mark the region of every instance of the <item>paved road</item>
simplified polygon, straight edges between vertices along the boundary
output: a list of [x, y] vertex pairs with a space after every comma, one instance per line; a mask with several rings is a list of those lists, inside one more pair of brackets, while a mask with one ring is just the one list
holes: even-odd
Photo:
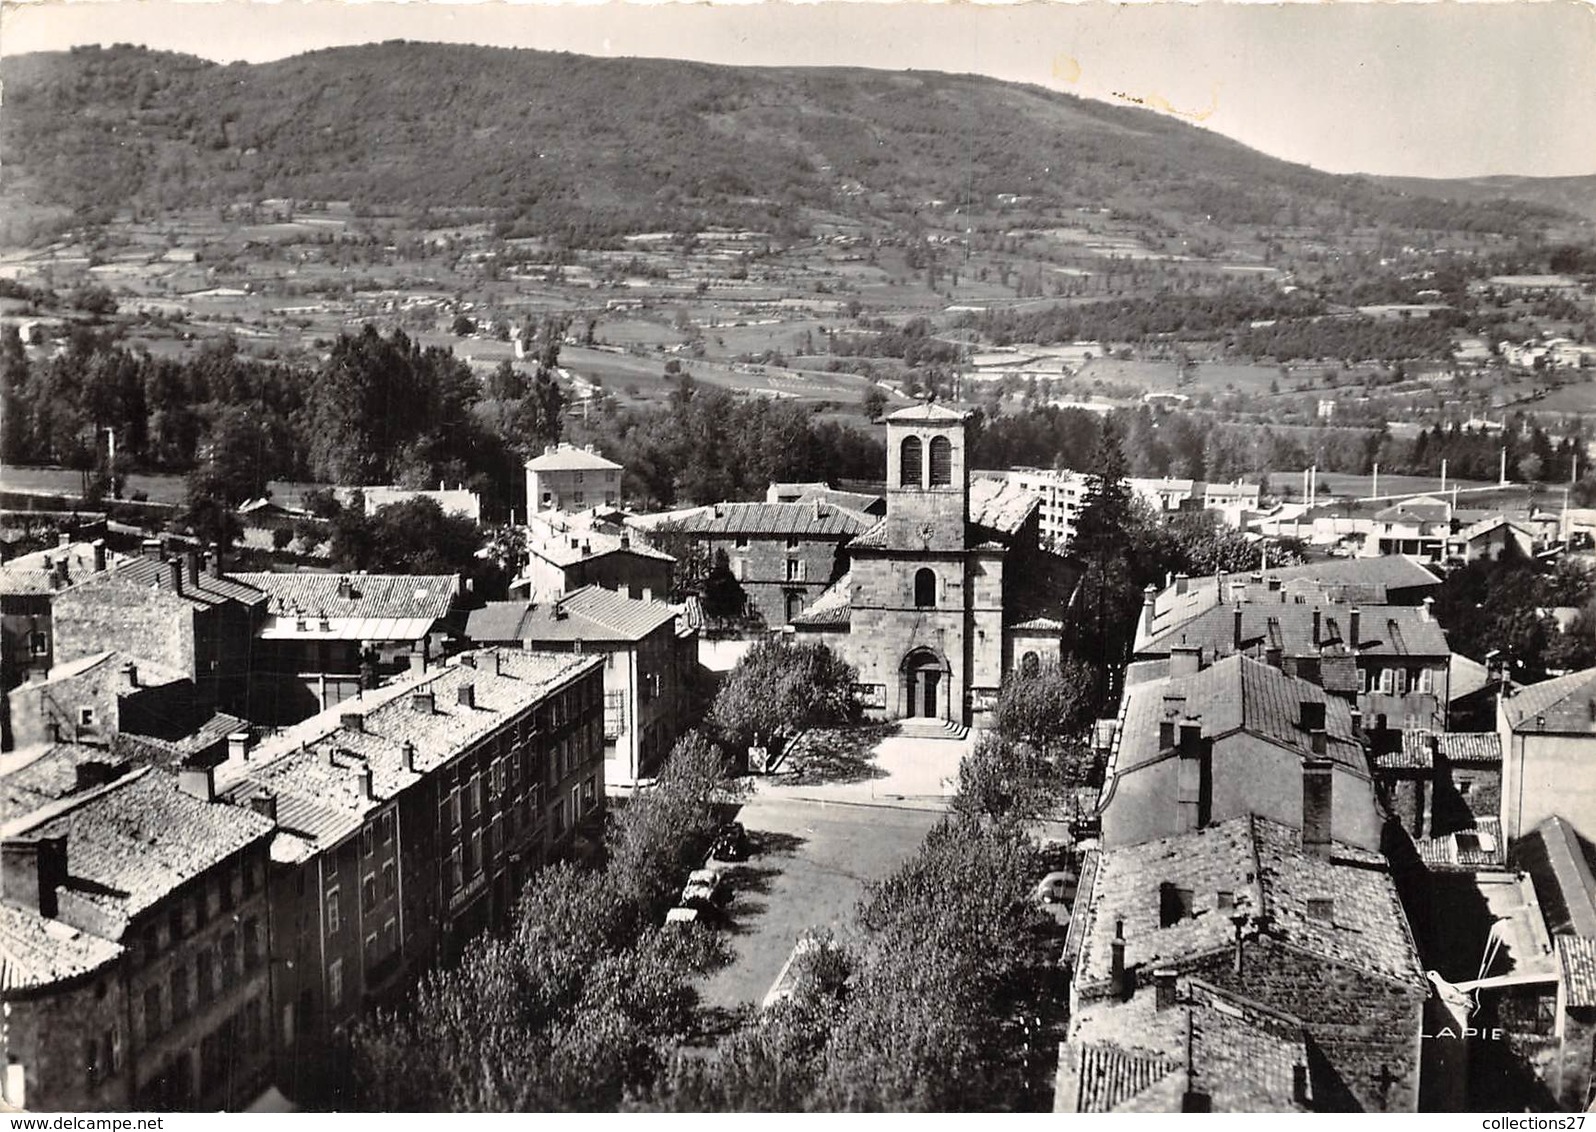
[[939, 816], [939, 810], [804, 800], [760, 795], [747, 803], [739, 816], [757, 850], [732, 876], [735, 896], [728, 908], [727, 936], [734, 951], [734, 961], [710, 977], [700, 988], [706, 1006], [728, 1007], [760, 1001], [774, 982], [801, 932], [813, 926], [840, 927], [850, 919], [866, 880], [883, 878], [916, 848]]

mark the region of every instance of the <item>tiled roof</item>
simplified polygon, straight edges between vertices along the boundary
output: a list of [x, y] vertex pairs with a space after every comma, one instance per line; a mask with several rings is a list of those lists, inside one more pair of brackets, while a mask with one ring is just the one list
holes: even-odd
[[124, 950], [119, 944], [7, 904], [0, 904], [0, 992], [21, 992], [91, 973], [114, 961]]
[[[196, 606], [211, 607], [236, 602], [249, 606], [263, 605], [267, 599], [264, 593], [246, 584], [229, 577], [217, 578], [202, 568], [192, 583], [184, 569], [176, 594]], [[135, 558], [114, 569], [91, 576], [73, 590], [110, 583], [139, 586], [173, 592], [169, 563], [146, 558]]]
[[965, 412], [954, 410], [935, 402], [926, 402], [909, 406], [887, 415], [884, 420], [891, 422], [917, 422], [944, 423], [964, 420], [969, 416]]
[[494, 603], [471, 613], [466, 626], [466, 637], [481, 643], [520, 641], [535, 644], [542, 642], [599, 641], [639, 642], [675, 617], [674, 608], [662, 602], [637, 599], [593, 584], [571, 592], [554, 601], [535, 603], [527, 601]]
[[1495, 732], [1451, 732], [1437, 735], [1436, 739], [1438, 752], [1450, 763], [1462, 764], [1501, 765], [1502, 759], [1500, 736]]
[[[243, 800], [263, 788], [357, 811], [368, 804], [361, 793], [360, 771], [371, 770], [373, 795], [379, 800], [393, 797], [559, 687], [604, 663], [596, 656], [527, 652], [516, 649], [484, 649], [460, 655], [449, 667], [427, 670], [340, 704], [272, 736], [241, 761], [230, 759], [217, 770], [218, 791]], [[408, 742], [414, 748], [414, 772], [403, 769], [403, 745]], [[432, 695], [431, 710], [419, 710], [412, 701], [417, 693]], [[459, 701], [461, 687], [471, 685], [475, 702], [469, 707]], [[360, 730], [343, 725], [344, 715], [360, 715]]]
[[526, 461], [525, 469], [538, 472], [580, 470], [622, 470], [622, 466], [595, 452], [569, 444], [559, 444]]
[[973, 524], [1005, 535], [1014, 534], [1040, 505], [1040, 497], [1034, 492], [1027, 490], [1008, 480], [977, 478], [969, 483], [969, 519]]
[[1529, 874], [1544, 917], [1547, 931], [1552, 935], [1569, 934], [1596, 938], [1596, 880], [1582, 840], [1567, 820], [1554, 816], [1543, 821], [1513, 844], [1511, 859], [1515, 867]]
[[[47, 594], [94, 574], [94, 543], [81, 541], [62, 546], [57, 546], [18, 556], [0, 564], [0, 594]], [[115, 566], [127, 561], [127, 556], [106, 550], [107, 566]], [[64, 581], [58, 572], [64, 567]]]
[[529, 554], [563, 568], [585, 561], [613, 554], [624, 553], [673, 564], [675, 558], [628, 535], [615, 534], [587, 525], [548, 522], [544, 516], [534, 516], [533, 522], [528, 524], [526, 548]]
[[1367, 769], [1362, 747], [1353, 735], [1350, 705], [1306, 681], [1291, 677], [1264, 663], [1234, 655], [1191, 675], [1134, 685], [1126, 689], [1123, 718], [1110, 771], [1123, 774], [1158, 758], [1165, 751], [1160, 741], [1160, 726], [1166, 715], [1166, 697], [1182, 697], [1181, 715], [1200, 717], [1203, 737], [1214, 741], [1244, 730], [1292, 749], [1305, 758], [1313, 757], [1311, 733], [1300, 727], [1301, 701], [1325, 704], [1327, 758], [1364, 773]]
[[843, 490], [832, 487], [824, 483], [771, 483], [767, 490], [766, 502], [794, 502], [802, 504], [812, 504], [817, 501], [872, 514], [878, 513], [885, 507], [885, 497], [879, 494]]
[[104, 747], [72, 743], [56, 743], [24, 751], [11, 752], [0, 758], [0, 824], [11, 822], [80, 790], [82, 769], [93, 763], [107, 774], [121, 774], [127, 769], [128, 759], [118, 752]]
[[1460, 871], [1471, 872], [1483, 869], [1500, 869], [1505, 866], [1507, 858], [1500, 832], [1500, 819], [1495, 817], [1481, 817], [1476, 819], [1476, 829], [1462, 830], [1435, 837], [1415, 839], [1414, 846], [1425, 866], [1433, 871]]
[[1451, 509], [1445, 501], [1434, 497], [1424, 496], [1401, 501], [1376, 512], [1373, 517], [1376, 522], [1399, 522], [1410, 521], [1433, 522], [1445, 522], [1451, 517]]
[[1382, 769], [1397, 770], [1431, 770], [1434, 765], [1434, 736], [1429, 732], [1415, 729], [1402, 732], [1402, 746], [1373, 756], [1376, 765]]
[[721, 503], [680, 519], [678, 526], [683, 531], [705, 535], [791, 536], [819, 539], [845, 539], [862, 533], [878, 521], [872, 516], [852, 509], [817, 503]]
[[[1187, 1089], [1208, 1095], [1212, 1112], [1302, 1111], [1305, 1107], [1294, 1098], [1295, 1068], [1311, 1065], [1302, 1020], [1192, 978], [1177, 981], [1176, 1002], [1160, 1009], [1153, 988], [1142, 988], [1128, 1000], [1100, 999], [1085, 1003], [1070, 1024], [1070, 1037], [1062, 1050], [1059, 1083], [1063, 1094], [1055, 1097], [1055, 1110], [1084, 1112], [1179, 1111]], [[1173, 1088], [1157, 1088], [1173, 1074]]]
[[885, 549], [887, 545], [886, 534], [886, 519], [881, 519], [864, 532], [853, 539], [850, 545], [850, 549]]
[[251, 725], [246, 719], [223, 712], [216, 712], [195, 729], [179, 737], [169, 738], [132, 733], [137, 742], [150, 744], [180, 759], [185, 756], [199, 753], [225, 740], [236, 733], [249, 731]]
[[[1075, 981], [1083, 990], [1106, 987], [1115, 921], [1123, 920], [1126, 943], [1125, 963], [1145, 971], [1232, 947], [1235, 933], [1229, 914], [1220, 912], [1217, 893], [1232, 893], [1236, 912], [1266, 916], [1268, 934], [1307, 953], [1407, 984], [1421, 986], [1425, 983], [1409, 926], [1382, 856], [1337, 843], [1330, 858], [1302, 850], [1299, 831], [1254, 815], [1224, 822], [1190, 833], [1099, 852], [1093, 886], [1076, 899], [1076, 916], [1086, 919], [1075, 961]], [[1194, 915], [1161, 927], [1160, 886], [1165, 882], [1192, 890]], [[1332, 899], [1332, 918], [1324, 921], [1308, 914], [1309, 900]]]
[[148, 767], [101, 787], [76, 795], [7, 824], [1, 832], [7, 837], [23, 834], [67, 837], [68, 889], [97, 904], [125, 924], [184, 883], [271, 832], [272, 824], [265, 817], [237, 807], [205, 802], [180, 791], [174, 776]]
[[[1216, 606], [1186, 622], [1137, 643], [1138, 656], [1167, 655], [1175, 645], [1201, 646], [1206, 656], [1227, 655], [1237, 651], [1258, 652], [1277, 646], [1286, 657], [1318, 657], [1324, 649], [1346, 648], [1360, 656], [1449, 657], [1445, 631], [1421, 609], [1407, 606], [1385, 606], [1360, 609], [1357, 645], [1348, 644], [1351, 610], [1344, 606], [1317, 607], [1267, 603], [1241, 603], [1241, 650], [1235, 646], [1235, 605]], [[1316, 611], [1321, 616], [1318, 643], [1314, 641], [1313, 618]]]
[[1502, 711], [1514, 731], [1552, 733], [1596, 733], [1596, 667], [1520, 688], [1501, 700]]
[[63, 662], [51, 668], [45, 681], [29, 685], [34, 688], [45, 687], [83, 678], [113, 684], [121, 679], [123, 665], [133, 663], [139, 689], [168, 685], [188, 679], [184, 674], [155, 663], [115, 650], [111, 650]]
[[[268, 596], [271, 615], [366, 619], [372, 618], [439, 619], [447, 615], [460, 587], [459, 575], [413, 575], [327, 574], [300, 572], [292, 573], [234, 573], [229, 577]], [[340, 587], [347, 582], [350, 588], [348, 597], [340, 596]]]
[[1569, 1006], [1577, 1008], [1596, 1007], [1596, 938], [1564, 935], [1556, 938], [1556, 946], [1566, 996]]
[[811, 628], [847, 628], [851, 623], [851, 608], [852, 580], [850, 572], [843, 575], [809, 605], [790, 621], [794, 625]]

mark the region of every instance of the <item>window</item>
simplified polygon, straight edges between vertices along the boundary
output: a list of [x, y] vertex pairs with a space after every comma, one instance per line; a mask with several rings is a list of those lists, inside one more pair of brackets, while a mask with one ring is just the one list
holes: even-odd
[[739, 536], [734, 541], [734, 548], [738, 550], [745, 550], [749, 549], [750, 541], [748, 537], [744, 536]]
[[342, 959], [335, 959], [328, 967], [328, 997], [330, 1005], [336, 1007], [342, 1004], [343, 990]]
[[451, 788], [449, 799], [450, 828], [457, 831], [462, 823], [462, 804], [460, 796], [460, 787], [457, 785]]
[[797, 551], [800, 547], [800, 539], [797, 537], [789, 537], [786, 541], [786, 546], [788, 551]]
[[805, 562], [800, 559], [788, 559], [786, 563], [786, 580], [790, 582], [799, 582], [805, 580]]
[[1168, 882], [1160, 884], [1160, 922], [1162, 927], [1168, 927], [1182, 920], [1192, 918], [1194, 909], [1194, 894], [1192, 889], [1178, 886]]
[[591, 776], [582, 783], [582, 801], [584, 811], [590, 810], [596, 807], [596, 778]]
[[456, 892], [462, 888], [464, 883], [463, 866], [463, 850], [457, 845], [451, 850], [450, 861], [450, 892]]
[[186, 1017], [189, 1011], [189, 988], [187, 967], [178, 964], [171, 971], [169, 977], [169, 993], [172, 1005], [173, 1023]]
[[936, 592], [937, 582], [935, 572], [928, 568], [917, 569], [914, 579], [914, 605], [918, 608], [934, 608], [936, 604]]
[[1381, 694], [1394, 694], [1395, 686], [1395, 669], [1385, 668], [1379, 671], [1379, 690]]
[[735, 578], [740, 581], [748, 580], [748, 561], [744, 558], [734, 558], [732, 562], [733, 573]]
[[326, 891], [326, 908], [327, 930], [329, 935], [337, 934], [341, 925], [341, 912], [339, 887], [335, 885]]
[[396, 869], [394, 863], [390, 861], [384, 863], [382, 867], [382, 892], [384, 899], [392, 898], [396, 893]]
[[603, 732], [606, 740], [615, 740], [624, 731], [624, 692], [617, 691], [604, 693], [604, 713]]
[[394, 817], [393, 810], [383, 812], [380, 822], [382, 844], [387, 845], [393, 843], [394, 833]]
[[30, 654], [35, 657], [47, 655], [49, 649], [49, 635], [43, 632], [35, 631], [29, 634], [29, 646]]
[[922, 444], [918, 437], [911, 436], [902, 441], [900, 461], [900, 486], [911, 487], [919, 487], [922, 483]]
[[952, 468], [951, 443], [947, 437], [939, 436], [932, 439], [929, 446], [929, 469], [931, 486], [946, 486], [952, 484]]
[[258, 861], [251, 861], [245, 866], [243, 874], [244, 884], [244, 896], [253, 897], [261, 885], [260, 865]]
[[470, 874], [474, 877], [482, 872], [483, 868], [482, 847], [482, 830], [473, 831], [469, 844], [469, 856]]
[[197, 974], [197, 991], [196, 1000], [198, 1004], [203, 1005], [211, 1000], [215, 992], [215, 984], [214, 961], [209, 949], [200, 952], [196, 960]]
[[84, 707], [79, 709], [79, 716], [78, 720], [79, 726], [86, 727], [91, 727], [95, 725], [96, 717], [95, 709], [91, 707]]
[[245, 967], [250, 970], [257, 968], [265, 959], [264, 939], [259, 920], [253, 916], [245, 920], [243, 926], [243, 938], [245, 953]]
[[398, 941], [396, 919], [391, 917], [385, 921], [383, 932], [385, 953], [390, 954], [398, 949]]
[[465, 792], [466, 796], [465, 802], [467, 815], [475, 817], [480, 808], [481, 786], [480, 776], [474, 773], [471, 778]]
[[361, 835], [361, 856], [366, 857], [374, 856], [376, 844], [376, 832], [374, 827], [369, 823], [362, 828]]
[[231, 987], [238, 976], [239, 968], [238, 938], [235, 932], [228, 932], [223, 936], [220, 946], [221, 952], [220, 970], [224, 988]]
[[1027, 651], [1022, 655], [1020, 667], [1021, 675], [1028, 678], [1036, 677], [1039, 673], [1040, 667], [1040, 661], [1037, 653], [1033, 651]]
[[375, 907], [378, 897], [377, 881], [375, 873], [368, 873], [363, 877], [361, 893], [361, 908], [363, 913], [368, 913]]
[[1421, 668], [1416, 671], [1417, 680], [1415, 685], [1418, 692], [1428, 694], [1434, 692], [1434, 671], [1428, 668]]

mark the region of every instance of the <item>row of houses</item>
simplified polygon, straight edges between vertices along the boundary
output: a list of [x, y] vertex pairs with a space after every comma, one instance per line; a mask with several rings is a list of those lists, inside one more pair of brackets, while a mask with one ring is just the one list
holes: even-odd
[[226, 736], [219, 749], [162, 764], [135, 744], [52, 743], [11, 761], [0, 778], [0, 975], [6, 994], [4, 1101], [17, 1108], [147, 1110], [245, 1107], [272, 1083], [291, 1096], [336, 1101], [338, 1082], [326, 1079], [331, 1045], [372, 1004], [388, 1000], [430, 964], [457, 954], [466, 939], [502, 918], [531, 871], [551, 857], [570, 852], [603, 808], [603, 660], [489, 648], [462, 653], [446, 666], [413, 674], [257, 742], [248, 730]]

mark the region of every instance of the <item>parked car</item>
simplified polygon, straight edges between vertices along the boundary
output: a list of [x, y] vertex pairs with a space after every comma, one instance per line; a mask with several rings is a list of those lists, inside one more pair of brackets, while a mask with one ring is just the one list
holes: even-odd
[[1035, 893], [1035, 898], [1040, 904], [1067, 904], [1073, 902], [1076, 894], [1077, 880], [1075, 875], [1067, 871], [1055, 871], [1047, 874], [1039, 881]]
[[731, 822], [724, 825], [718, 830], [712, 843], [711, 855], [714, 859], [737, 862], [745, 860], [749, 853], [749, 841], [744, 826], [738, 822]]
[[678, 904], [684, 908], [696, 909], [702, 912], [713, 912], [724, 906], [731, 897], [730, 887], [725, 883], [720, 873], [710, 869], [702, 869], [691, 872]]

